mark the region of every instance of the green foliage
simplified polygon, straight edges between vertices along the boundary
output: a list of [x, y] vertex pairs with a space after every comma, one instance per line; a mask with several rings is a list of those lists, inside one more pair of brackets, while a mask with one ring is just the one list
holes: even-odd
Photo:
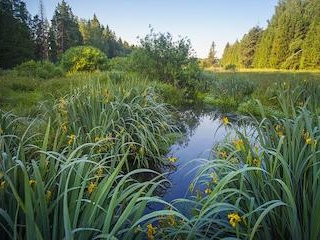
[[58, 3], [51, 21], [51, 27], [50, 31], [52, 40], [48, 42], [53, 46], [50, 45], [50, 55], [55, 59], [60, 57], [65, 51], [71, 47], [77, 46], [82, 44], [83, 40], [80, 32], [78, 23], [77, 19], [74, 15], [69, 5], [63, 0], [61, 3]]
[[34, 45], [32, 39], [31, 31], [29, 23], [30, 23], [30, 17], [29, 13], [26, 8], [24, 1], [18, 0], [0, 0], [0, 20], [1, 24], [0, 33], [0, 68], [6, 69], [11, 68], [16, 65], [28, 60], [32, 59], [34, 55]]
[[[144, 239], [148, 234], [148, 225], [160, 218], [171, 215], [183, 218], [181, 214], [172, 210], [164, 210], [145, 215], [146, 205], [155, 202], [173, 207], [155, 196], [155, 191], [169, 183], [160, 175], [151, 169], [140, 169], [141, 166], [156, 168], [161, 164], [169, 164], [161, 155], [167, 150], [169, 138], [168, 134], [174, 130], [170, 115], [165, 105], [161, 104], [151, 88], [146, 88], [146, 81], [119, 73], [118, 79], [112, 80], [109, 75], [100, 75], [100, 82], [83, 80], [87, 84], [78, 89], [73, 89], [71, 93], [59, 99], [52, 104], [45, 104], [47, 112], [43, 113], [42, 118], [32, 119], [18, 118], [11, 114], [0, 111], [0, 161], [6, 164], [0, 164], [0, 233], [4, 238], [13, 239], [90, 239], [94, 238], [119, 239]], [[79, 74], [79, 78], [84, 78], [85, 74]], [[124, 175], [123, 170], [129, 172]], [[48, 83], [53, 81], [43, 81]]]
[[242, 66], [241, 63], [241, 43], [238, 41], [237, 41], [233, 44], [231, 44], [227, 43], [222, 56], [221, 63], [222, 66], [230, 66], [234, 65], [239, 68]]
[[115, 154], [122, 154], [129, 153], [128, 157], [125, 163], [127, 171], [134, 167], [140, 167], [155, 168], [163, 162], [161, 155], [166, 148], [167, 140], [165, 134], [174, 130], [171, 118], [166, 106], [158, 102], [156, 96], [151, 89], [146, 87], [146, 80], [124, 75], [113, 83], [111, 78], [105, 74], [101, 84], [94, 80], [82, 88], [73, 91], [68, 95], [60, 99], [54, 104], [51, 118], [56, 119], [55, 123], [55, 129], [60, 128], [64, 133], [65, 138], [64, 144], [69, 143], [68, 136], [77, 136], [72, 143], [72, 147], [76, 148], [79, 144], [83, 144], [87, 142], [98, 142], [100, 147], [100, 152], [106, 155]]
[[190, 40], [184, 38], [174, 41], [170, 33], [154, 33], [152, 29], [151, 32], [143, 39], [141, 39], [141, 47], [132, 53], [132, 69], [142, 73], [148, 76], [152, 79], [156, 79], [173, 85], [179, 88], [189, 87], [193, 87], [194, 83], [191, 81], [196, 81], [200, 72], [197, 61], [193, 56]]
[[[1, 152], [0, 159], [7, 164], [0, 164], [0, 181], [1, 185], [0, 192], [0, 233], [4, 239], [91, 239], [97, 237], [111, 239], [142, 239], [146, 236], [147, 224], [159, 215], [165, 216], [174, 213], [173, 211], [161, 211], [150, 216], [143, 216], [147, 203], [160, 202], [157, 198], [153, 196], [155, 189], [166, 183], [158, 173], [147, 169], [138, 169], [126, 174], [121, 173], [121, 169], [128, 155], [121, 156], [117, 155], [105, 156], [101, 154], [93, 154], [94, 149], [98, 147], [98, 143], [86, 143], [73, 150], [65, 149], [60, 152], [56, 151], [57, 145], [50, 146], [50, 138], [53, 137], [55, 143], [59, 143], [61, 137], [51, 130], [50, 121], [45, 125], [46, 129], [39, 141], [32, 133], [35, 124], [27, 125], [27, 130], [20, 135], [16, 135], [10, 128], [19, 119], [1, 112], [0, 117], [0, 146]], [[140, 175], [154, 175], [149, 181], [140, 181], [134, 180]], [[10, 125], [2, 123], [8, 118], [13, 120]], [[83, 152], [89, 149], [89, 153], [84, 156]], [[135, 227], [140, 224], [138, 232]], [[114, 166], [115, 161], [119, 163]], [[34, 145], [36, 141], [39, 145]]]
[[216, 66], [218, 62], [216, 55], [216, 46], [214, 42], [212, 42], [209, 52], [208, 56], [206, 60], [207, 64], [210, 66]]
[[236, 71], [237, 66], [234, 64], [228, 64], [225, 66], [225, 70], [230, 71]]
[[109, 60], [109, 69], [115, 71], [127, 71], [127, 72], [131, 71], [130, 67], [131, 65], [130, 58], [128, 57], [115, 57]]
[[287, 69], [318, 69], [320, 60], [319, 51], [319, 41], [317, 37], [319, 34], [319, 20], [320, 6], [319, 1], [309, 0], [304, 1], [298, 0], [283, 0], [278, 3], [273, 16], [269, 22], [267, 28], [263, 31], [258, 27], [252, 28], [248, 33], [244, 35], [240, 42], [237, 41], [233, 44], [227, 44], [225, 48], [221, 62], [223, 66], [230, 64], [235, 64], [239, 67], [251, 68], [249, 67], [260, 68]]
[[105, 70], [107, 67], [107, 60], [108, 62], [106, 55], [99, 50], [93, 47], [89, 46], [77, 46], [79, 47], [74, 47], [67, 50], [63, 55], [61, 60], [61, 64], [66, 71], [71, 72], [75, 72], [86, 71], [91, 72], [97, 70]]
[[249, 68], [253, 67], [253, 61], [257, 46], [260, 41], [263, 31], [260, 27], [257, 26], [253, 28], [248, 32], [249, 33], [244, 35], [241, 41], [241, 58], [242, 64], [245, 68]]
[[34, 78], [39, 78], [48, 79], [56, 77], [61, 77], [63, 76], [63, 72], [61, 68], [52, 63], [47, 61], [43, 62], [35, 62], [34, 60], [30, 60], [32, 61], [25, 62], [14, 68], [18, 75], [19, 76]]
[[80, 20], [79, 25], [80, 31], [82, 35], [84, 44], [93, 46], [99, 49], [103, 52], [110, 58], [118, 56], [126, 56], [131, 52], [131, 48], [127, 42], [122, 42], [122, 40], [117, 38], [114, 32], [107, 26], [103, 26], [99, 21], [95, 13], [92, 20]]
[[262, 121], [254, 118], [244, 118], [244, 123], [250, 124], [250, 131], [244, 130], [240, 132], [237, 125], [228, 124], [235, 133], [224, 142], [214, 147], [212, 157], [205, 162], [194, 181], [190, 189], [194, 196], [191, 200], [180, 199], [175, 201], [176, 205], [186, 204], [190, 210], [190, 217], [187, 221], [170, 225], [162, 229], [164, 236], [170, 236], [174, 239], [220, 239], [224, 238], [251, 239], [302, 239], [318, 239], [320, 235], [320, 229], [317, 223], [320, 206], [319, 198], [320, 194], [319, 181], [320, 176], [319, 159], [320, 141], [319, 118], [305, 107], [296, 109], [294, 103], [298, 94], [296, 90], [283, 92], [278, 99], [282, 107], [283, 116], [279, 118], [273, 117], [265, 119], [265, 109], [261, 107]]

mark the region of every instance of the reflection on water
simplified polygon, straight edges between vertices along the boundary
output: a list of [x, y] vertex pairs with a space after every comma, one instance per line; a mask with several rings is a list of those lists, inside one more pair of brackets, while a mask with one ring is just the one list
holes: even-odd
[[168, 177], [172, 184], [171, 188], [168, 188], [163, 197], [163, 199], [170, 202], [175, 199], [185, 197], [187, 196], [190, 184], [194, 178], [197, 169], [201, 164], [201, 159], [207, 159], [212, 151], [211, 152], [213, 146], [223, 140], [227, 134], [227, 130], [225, 126], [221, 126], [221, 115], [214, 111], [209, 111], [196, 112], [191, 110], [181, 113], [182, 119], [181, 123], [185, 131], [185, 137], [172, 146], [167, 156], [176, 156], [179, 160], [175, 163], [176, 167], [176, 171], [170, 173]]
[[[160, 194], [162, 199], [168, 202], [170, 202], [175, 199], [182, 198], [188, 198], [190, 184], [194, 178], [198, 169], [202, 163], [201, 159], [208, 159], [211, 153], [212, 156], [212, 147], [222, 141], [230, 132], [229, 127], [223, 126], [221, 120], [223, 116], [219, 112], [212, 110], [206, 110], [202, 109], [197, 111], [195, 109], [179, 112], [179, 128], [184, 133], [184, 137], [178, 140], [175, 144], [171, 146], [170, 151], [167, 155], [167, 157], [177, 157], [178, 159], [175, 164], [175, 170], [172, 170], [167, 177], [172, 185], [162, 190]], [[147, 212], [163, 209], [163, 205], [151, 204]], [[237, 117], [233, 115], [229, 115], [228, 118], [236, 122]]]

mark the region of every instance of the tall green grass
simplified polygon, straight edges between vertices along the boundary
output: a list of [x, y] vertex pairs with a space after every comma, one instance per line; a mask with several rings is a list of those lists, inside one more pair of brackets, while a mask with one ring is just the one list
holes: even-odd
[[[98, 144], [90, 143], [83, 144], [71, 151], [63, 151], [59, 152], [47, 150], [51, 126], [49, 121], [41, 148], [32, 144], [32, 138], [25, 139], [26, 133], [21, 137], [14, 135], [1, 134], [0, 140], [1, 148], [1, 169], [0, 210], [1, 236], [11, 239], [81, 239], [103, 238], [110, 239], [136, 239], [145, 236], [146, 227], [142, 225], [139, 231], [131, 227], [142, 218], [147, 204], [153, 201], [160, 201], [153, 196], [155, 189], [166, 181], [162, 176], [152, 170], [144, 169], [138, 169], [122, 175], [121, 169], [127, 158], [128, 154], [105, 156], [93, 153]], [[134, 180], [134, 175], [147, 174], [151, 173], [156, 176], [149, 181], [141, 182]], [[90, 147], [91, 151], [85, 155], [82, 154], [82, 149]], [[119, 165], [112, 167], [111, 161], [117, 161]], [[16, 139], [18, 144], [13, 144], [12, 139]]]
[[58, 129], [60, 134], [60, 147], [68, 147], [72, 150], [79, 145], [88, 142], [94, 142], [98, 144], [99, 148], [99, 153], [107, 155], [129, 153], [125, 162], [125, 166], [128, 171], [133, 168], [138, 168], [142, 167], [151, 168], [156, 168], [160, 165], [168, 162], [162, 156], [169, 145], [168, 133], [175, 131], [175, 129], [172, 118], [166, 106], [158, 101], [157, 97], [154, 93], [152, 88], [146, 87], [146, 81], [129, 77], [127, 79], [115, 82], [106, 75], [104, 79], [98, 80], [93, 80], [81, 88], [76, 89], [71, 93], [53, 103], [53, 105], [48, 107], [54, 111], [48, 111], [51, 118], [56, 120], [53, 123], [53, 128]]
[[168, 225], [162, 229], [164, 234], [170, 239], [219, 239], [223, 238], [258, 239], [320, 239], [320, 228], [318, 222], [320, 212], [320, 186], [319, 143], [320, 137], [319, 118], [305, 106], [300, 108], [295, 108], [294, 103], [297, 95], [292, 93], [279, 96], [280, 104], [283, 108], [284, 117], [278, 118], [263, 118], [259, 120], [252, 118], [247, 119], [250, 123], [253, 134], [247, 135], [234, 129], [236, 135], [233, 140], [221, 144], [214, 149], [213, 159], [207, 161], [200, 170], [191, 188], [196, 194], [193, 199], [189, 200], [184, 199], [176, 200], [176, 205], [185, 204], [190, 211], [188, 221], [173, 225]]

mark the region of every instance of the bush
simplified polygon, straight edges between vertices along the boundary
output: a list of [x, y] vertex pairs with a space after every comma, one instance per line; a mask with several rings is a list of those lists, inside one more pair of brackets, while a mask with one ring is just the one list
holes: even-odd
[[129, 70], [129, 58], [127, 57], [115, 57], [111, 59], [110, 58], [109, 65], [109, 69], [115, 71], [125, 71]]
[[61, 60], [61, 64], [66, 71], [71, 72], [75, 72], [84, 71], [91, 72], [97, 70], [106, 70], [107, 68], [107, 56], [102, 52], [98, 49], [90, 46], [77, 46], [79, 47], [74, 47], [67, 50], [63, 55]]
[[231, 71], [235, 71], [236, 69], [236, 65], [234, 64], [229, 64], [225, 66], [225, 70]]
[[131, 66], [133, 70], [140, 72], [154, 79], [158, 79], [164, 82], [172, 84], [177, 87], [182, 88], [195, 85], [190, 81], [193, 81], [199, 77], [200, 69], [197, 60], [193, 55], [193, 51], [191, 46], [190, 39], [182, 38], [177, 41], [174, 41], [170, 33], [155, 33], [151, 30], [150, 34], [140, 41], [142, 46], [131, 54]]
[[13, 69], [16, 70], [18, 76], [30, 77], [34, 78], [51, 79], [49, 78], [59, 77], [63, 76], [63, 72], [61, 68], [58, 67], [54, 64], [48, 61], [41, 62], [37, 62], [33, 60], [22, 63], [18, 66]]

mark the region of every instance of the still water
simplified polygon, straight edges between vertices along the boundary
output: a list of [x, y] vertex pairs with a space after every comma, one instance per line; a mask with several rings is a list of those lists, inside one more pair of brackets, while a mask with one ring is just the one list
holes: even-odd
[[176, 170], [171, 172], [168, 177], [172, 185], [166, 190], [162, 198], [167, 201], [170, 202], [175, 199], [188, 197], [189, 187], [196, 174], [197, 170], [203, 162], [202, 159], [208, 159], [211, 153], [212, 156], [212, 147], [220, 142], [224, 140], [229, 131], [226, 127], [221, 124], [222, 115], [214, 111], [208, 112], [196, 113], [193, 111], [186, 112], [182, 113], [182, 119], [187, 118], [181, 122], [183, 122], [185, 129], [185, 133], [184, 138], [179, 140], [178, 142], [171, 146], [170, 151], [167, 156], [173, 156], [179, 158], [175, 164]]

